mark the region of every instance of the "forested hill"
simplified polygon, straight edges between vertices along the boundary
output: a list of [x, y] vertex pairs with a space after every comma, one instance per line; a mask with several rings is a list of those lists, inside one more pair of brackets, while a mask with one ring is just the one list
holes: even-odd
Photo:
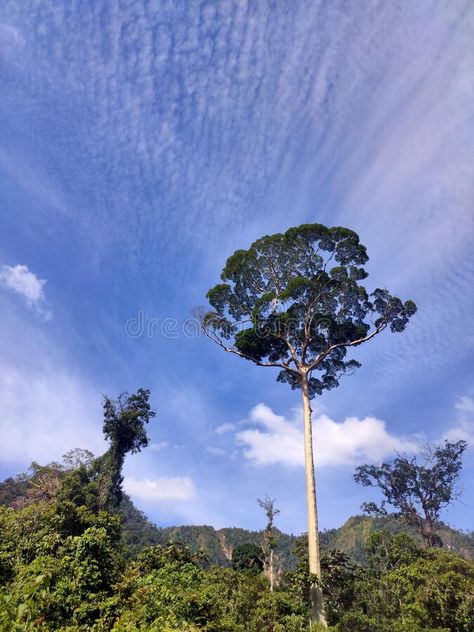
[[[131, 551], [137, 552], [148, 544], [165, 544], [171, 541], [178, 541], [188, 546], [195, 551], [204, 550], [210, 564], [229, 566], [233, 548], [241, 544], [250, 542], [261, 545], [263, 537], [262, 532], [248, 530], [236, 527], [217, 529], [207, 525], [199, 526], [178, 526], [163, 528], [156, 527], [146, 518], [144, 514], [136, 509], [130, 499], [126, 498], [124, 503], [125, 517], [124, 538]], [[324, 530], [321, 534], [321, 543], [324, 548], [336, 548], [346, 553], [355, 561], [361, 562], [365, 561], [364, 547], [370, 534], [374, 531], [383, 529], [393, 533], [405, 532], [420, 542], [420, 537], [414, 530], [391, 517], [375, 518], [360, 515], [349, 518], [339, 529]], [[474, 533], [464, 533], [444, 525], [439, 531], [444, 547], [457, 552], [469, 559], [474, 559]], [[297, 536], [283, 533], [277, 530], [276, 535], [278, 556], [284, 569], [290, 569], [294, 567], [296, 559], [292, 552]]]
[[[130, 498], [124, 495], [122, 506], [124, 517], [123, 539], [128, 556], [133, 557], [145, 547], [154, 544], [166, 544], [173, 540], [188, 546], [194, 551], [204, 551], [210, 565], [229, 566], [233, 549], [240, 544], [249, 543], [261, 545], [263, 540], [262, 532], [235, 527], [215, 529], [211, 526], [178, 526], [163, 528], [157, 527], [140, 511], [134, 505]], [[321, 533], [321, 544], [323, 548], [334, 548], [343, 551], [355, 561], [361, 562], [365, 561], [364, 547], [370, 534], [374, 531], [384, 529], [392, 533], [405, 532], [420, 542], [420, 537], [414, 530], [392, 518], [373, 518], [365, 516], [355, 516], [350, 518], [340, 528], [327, 530]], [[43, 467], [33, 464], [30, 473], [7, 479], [0, 484], [0, 504], [17, 507], [31, 501], [31, 482], [36, 483], [40, 499], [50, 496], [54, 496], [63, 473], [52, 464]], [[439, 531], [444, 547], [457, 552], [469, 559], [474, 559], [474, 533], [468, 534], [445, 526]], [[293, 550], [297, 536], [283, 533], [276, 530], [277, 546], [276, 552], [280, 562], [280, 569], [285, 570], [294, 568], [296, 561]]]

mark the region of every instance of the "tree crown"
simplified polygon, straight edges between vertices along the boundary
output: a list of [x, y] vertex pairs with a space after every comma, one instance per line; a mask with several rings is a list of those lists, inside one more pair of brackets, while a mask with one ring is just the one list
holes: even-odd
[[95, 461], [95, 467], [98, 473], [98, 479], [101, 501], [104, 507], [115, 508], [122, 502], [122, 477], [121, 472], [126, 454], [138, 452], [149, 444], [145, 425], [157, 414], [151, 408], [149, 401], [150, 390], [141, 388], [134, 394], [122, 393], [116, 401], [106, 396], [103, 403], [104, 418], [103, 427], [104, 436], [110, 443], [110, 449]]
[[103, 430], [105, 438], [110, 442], [111, 446], [116, 448], [118, 452], [124, 455], [129, 452], [134, 453], [139, 451], [148, 445], [148, 439], [145, 426], [156, 414], [151, 408], [149, 402], [150, 390], [141, 388], [134, 394], [122, 393], [116, 401], [106, 396], [103, 405], [104, 415]]
[[430, 544], [435, 541], [433, 532], [439, 519], [441, 510], [453, 502], [458, 495], [455, 485], [462, 468], [462, 455], [467, 447], [467, 441], [460, 440], [455, 442], [445, 441], [443, 445], [425, 449], [424, 462], [420, 463], [416, 456], [410, 459], [405, 456], [399, 456], [391, 463], [383, 463], [379, 466], [373, 465], [363, 465], [356, 468], [354, 480], [364, 486], [379, 487], [384, 497], [380, 505], [373, 502], [364, 504], [363, 509], [368, 513], [386, 515], [386, 504], [394, 507], [411, 524], [419, 529], [422, 535]]
[[[417, 309], [413, 301], [403, 301], [385, 289], [377, 288], [370, 295], [361, 283], [368, 275], [363, 267], [369, 258], [355, 231], [340, 227], [329, 228], [320, 224], [304, 224], [281, 233], [263, 237], [254, 242], [248, 250], [238, 250], [228, 259], [221, 276], [223, 282], [210, 289], [207, 296], [212, 309], [201, 315], [201, 322], [205, 333], [227, 351], [234, 353], [259, 365], [280, 368], [278, 380], [299, 389], [303, 377], [307, 377], [310, 396], [338, 385], [340, 376], [360, 366], [356, 360], [346, 358], [348, 349], [367, 341], [387, 327], [393, 332], [402, 332]], [[319, 371], [319, 378], [313, 375], [314, 370]]]

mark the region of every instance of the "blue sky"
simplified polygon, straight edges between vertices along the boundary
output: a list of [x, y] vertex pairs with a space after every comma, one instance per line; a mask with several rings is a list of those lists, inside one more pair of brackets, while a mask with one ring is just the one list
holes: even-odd
[[[5, 0], [0, 7], [0, 325], [1, 475], [22, 472], [33, 459], [44, 463], [79, 445], [101, 452], [101, 396], [149, 386], [158, 415], [150, 427], [151, 447], [127, 460], [125, 486], [137, 503], [158, 524], [205, 524], [261, 528], [265, 519], [255, 500], [269, 493], [281, 509], [278, 526], [293, 533], [305, 530], [304, 474], [301, 464], [301, 426], [298, 394], [275, 381], [276, 374], [222, 353], [185, 323], [194, 307], [204, 303], [206, 290], [216, 283], [227, 256], [259, 237], [307, 221], [356, 229], [370, 254], [368, 287], [383, 285], [418, 304], [419, 312], [403, 335], [384, 335], [358, 351], [363, 368], [314, 403], [320, 526], [337, 527], [369, 497], [351, 481], [355, 464], [389, 458], [394, 449], [417, 451], [423, 443], [448, 437], [474, 437], [473, 298], [474, 12], [472, 1], [364, 2], [221, 2], [111, 1], [96, 3]], [[472, 529], [474, 495], [468, 486], [474, 467], [470, 452], [462, 480], [463, 500], [444, 515], [449, 523]], [[137, 330], [134, 319], [143, 319], [143, 331]]]

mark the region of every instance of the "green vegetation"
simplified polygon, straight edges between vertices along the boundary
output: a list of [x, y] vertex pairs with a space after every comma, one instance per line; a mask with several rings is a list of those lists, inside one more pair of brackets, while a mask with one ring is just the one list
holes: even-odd
[[232, 555], [232, 569], [240, 571], [248, 571], [250, 574], [255, 575], [262, 573], [264, 567], [263, 558], [264, 554], [262, 548], [253, 543], [245, 543], [234, 548]]
[[416, 456], [410, 459], [404, 456], [398, 456], [393, 463], [384, 463], [380, 466], [364, 465], [358, 467], [354, 476], [355, 481], [367, 487], [376, 487], [380, 489], [384, 498], [380, 506], [373, 502], [363, 504], [363, 508], [368, 514], [387, 515], [386, 505], [392, 506], [407, 524], [415, 528], [428, 546], [438, 546], [442, 544], [440, 537], [437, 532], [441, 510], [447, 507], [459, 495], [455, 487], [462, 465], [462, 455], [467, 447], [467, 442], [463, 440], [452, 442], [446, 440], [443, 446], [439, 446], [434, 449], [426, 449], [422, 457], [424, 462], [420, 464]]
[[[27, 503], [19, 508], [0, 506], [0, 583], [0, 630], [126, 630], [187, 631], [198, 630], [244, 632], [307, 630], [309, 613], [308, 594], [311, 578], [308, 567], [306, 538], [293, 538], [293, 551], [298, 561], [294, 569], [280, 574], [273, 593], [262, 571], [261, 548], [251, 543], [237, 545], [233, 552], [233, 568], [211, 565], [203, 553], [196, 553], [184, 544], [173, 543], [145, 547], [132, 560], [123, 543], [123, 515], [97, 510], [97, 506], [66, 504], [59, 493], [55, 499]], [[415, 632], [440, 631], [469, 632], [474, 620], [472, 593], [474, 581], [474, 564], [455, 553], [439, 548], [422, 548], [407, 534], [372, 531], [365, 545], [366, 564], [358, 564], [341, 551], [330, 549], [322, 554], [322, 573], [327, 621], [334, 631]], [[68, 496], [67, 483], [78, 470], [72, 470], [64, 478], [59, 490]]]
[[[121, 405], [105, 409], [104, 433], [111, 444], [106, 454], [97, 459], [86, 450], [75, 450], [65, 455], [63, 463], [32, 464], [29, 472], [0, 483], [0, 631], [58, 630], [65, 632], [97, 631], [214, 632], [301, 632], [309, 629], [311, 588], [316, 580], [309, 567], [307, 537], [286, 536], [272, 526], [278, 511], [268, 498], [260, 503], [267, 516], [266, 529], [257, 533], [235, 528], [216, 531], [211, 527], [155, 528], [121, 491], [121, 468], [125, 454], [148, 443], [144, 423], [154, 416], [148, 404], [148, 392], [141, 389], [136, 395], [120, 397]], [[421, 535], [414, 531], [415, 538], [402, 531], [408, 527], [393, 517], [353, 517], [341, 529], [322, 532], [321, 582], [325, 595], [325, 616], [331, 632], [469, 632], [474, 622], [474, 563], [451, 550], [421, 546]], [[442, 541], [472, 556], [473, 538], [442, 527]], [[268, 571], [268, 552], [275, 553], [275, 571], [273, 586]]]
[[103, 432], [110, 445], [109, 450], [94, 463], [97, 477], [97, 484], [102, 506], [109, 509], [117, 508], [120, 504], [122, 497], [122, 478], [121, 474], [125, 458], [128, 453], [135, 453], [147, 446], [148, 442], [145, 426], [155, 415], [149, 404], [149, 390], [139, 389], [136, 394], [130, 396], [126, 393], [122, 393], [116, 401], [105, 396], [103, 407], [104, 417]]

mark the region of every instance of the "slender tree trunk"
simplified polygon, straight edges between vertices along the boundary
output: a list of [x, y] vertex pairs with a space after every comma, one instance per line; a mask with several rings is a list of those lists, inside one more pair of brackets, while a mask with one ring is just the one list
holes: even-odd
[[273, 548], [271, 548], [270, 551], [270, 589], [272, 593], [274, 589], [274, 584], [273, 565]]
[[[312, 410], [310, 404], [307, 375], [302, 375], [302, 392], [304, 419], [304, 443], [305, 461], [307, 502], [309, 567], [310, 573], [316, 575], [320, 581], [321, 578], [318, 521], [315, 480], [312, 435], [312, 425], [311, 416]], [[311, 585], [310, 591], [311, 613], [310, 618], [311, 624], [316, 623], [327, 625], [324, 613], [324, 607], [321, 587], [316, 583]]]

